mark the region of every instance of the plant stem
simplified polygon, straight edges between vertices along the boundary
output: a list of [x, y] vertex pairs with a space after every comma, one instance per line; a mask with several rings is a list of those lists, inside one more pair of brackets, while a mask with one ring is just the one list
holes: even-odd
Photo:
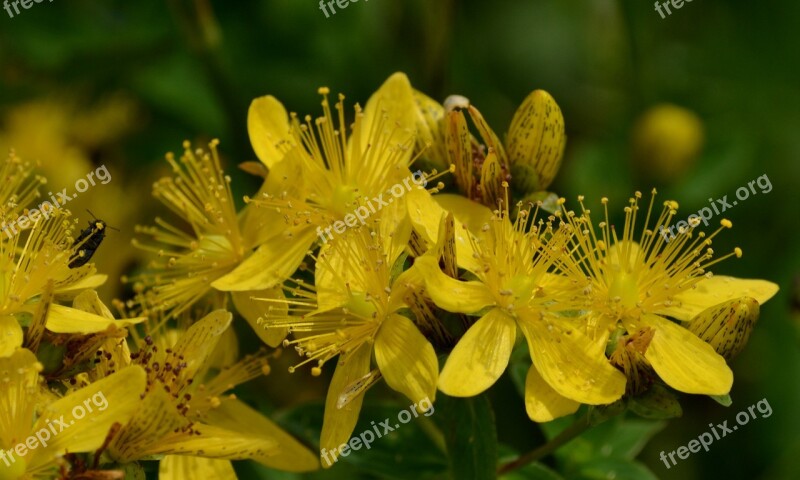
[[506, 474], [549, 455], [562, 446], [575, 438], [593, 426], [590, 424], [588, 414], [568, 427], [547, 443], [531, 451], [515, 460], [501, 466], [498, 470], [498, 475]]

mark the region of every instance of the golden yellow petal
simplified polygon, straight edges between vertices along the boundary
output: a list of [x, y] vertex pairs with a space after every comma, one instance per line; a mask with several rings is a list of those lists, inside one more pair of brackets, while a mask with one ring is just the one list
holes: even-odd
[[261, 340], [271, 347], [277, 347], [287, 335], [289, 328], [267, 328], [259, 322], [268, 312], [278, 315], [286, 315], [288, 309], [286, 303], [266, 302], [262, 299], [285, 299], [282, 287], [278, 286], [269, 289], [254, 291], [235, 291], [231, 293], [234, 306], [241, 316], [245, 318]]
[[[407, 199], [409, 218], [413, 227], [431, 247], [435, 245], [440, 237], [440, 228], [441, 218], [448, 213], [438, 202], [435, 197], [450, 195], [439, 195], [433, 196], [425, 190], [418, 190], [414, 189], [406, 195]], [[479, 217], [483, 214], [476, 215], [476, 211], [481, 212], [488, 211], [484, 206], [465, 199], [469, 204], [463, 204], [455, 198], [464, 198], [459, 196], [452, 196], [455, 200], [443, 200], [456, 205], [459, 213], [455, 216], [455, 233], [456, 253], [459, 266], [471, 272], [476, 272], [481, 266], [473, 256], [474, 250], [469, 239], [469, 233], [463, 228], [464, 222], [458, 215], [464, 215], [466, 219], [472, 223], [470, 215]], [[459, 208], [463, 206], [470, 208]]]
[[[432, 197], [442, 208], [452, 213], [456, 220], [457, 224], [461, 224], [466, 225], [469, 230], [473, 232], [480, 232], [482, 227], [491, 221], [492, 213], [489, 208], [460, 195], [452, 194], [439, 194]], [[461, 229], [457, 228], [457, 231]]]
[[286, 110], [278, 100], [272, 96], [263, 96], [253, 100], [248, 111], [248, 132], [252, 146], [259, 159], [269, 168], [282, 159], [285, 153], [293, 143], [293, 137], [291, 136], [289, 120]]
[[133, 415], [141, 405], [140, 395], [145, 391], [146, 375], [141, 366], [130, 366], [95, 382], [52, 403], [45, 408], [33, 428], [32, 433], [55, 429], [58, 433], [50, 438], [47, 445], [33, 450], [29, 462], [29, 469], [34, 469], [54, 461], [66, 452], [91, 452], [101, 447], [105, 441], [110, 428], [116, 423], [125, 424]]
[[454, 348], [447, 360], [440, 375], [438, 385], [440, 390], [448, 395], [459, 397], [466, 397], [478, 395], [493, 385], [506, 369], [516, 337], [516, 326], [514, 320], [495, 307], [470, 327]]
[[159, 463], [159, 480], [182, 480], [190, 478], [201, 478], [221, 480], [239, 480], [230, 461], [191, 456], [177, 455], [166, 455]]
[[213, 282], [212, 287], [222, 291], [235, 291], [262, 290], [273, 287], [290, 277], [296, 270], [311, 247], [316, 236], [314, 228], [305, 228], [290, 236], [280, 235], [271, 238], [264, 243], [251, 255], [232, 271]]
[[[30, 429], [39, 398], [39, 373], [42, 367], [33, 353], [29, 350], [20, 348], [7, 356], [0, 358], [0, 378], [2, 378], [2, 388], [0, 388], [0, 414], [0, 448], [10, 448], [30, 434]], [[6, 468], [0, 464], [0, 469]]]
[[426, 290], [431, 299], [441, 308], [454, 313], [475, 313], [487, 306], [495, 304], [495, 300], [490, 290], [482, 283], [478, 281], [460, 281], [452, 278], [441, 272], [437, 262], [430, 257], [423, 256], [417, 259], [414, 265], [419, 269], [425, 280]]
[[440, 104], [419, 91], [414, 90], [413, 94], [417, 107], [416, 111], [417, 149], [423, 152], [421, 157], [429, 159], [432, 165], [441, 171], [448, 168], [443, 128], [443, 120], [445, 112], [444, 107]]
[[557, 392], [543, 379], [534, 366], [530, 366], [526, 377], [525, 390], [525, 399], [526, 411], [530, 419], [536, 422], [548, 422], [560, 417], [574, 413], [580, 407], [580, 403], [569, 399], [561, 395]]
[[[410, 83], [406, 75], [400, 71], [391, 75], [371, 97], [365, 105], [362, 129], [364, 133], [361, 137], [361, 151], [365, 151], [374, 138], [370, 138], [370, 131], [378, 134], [391, 135], [387, 141], [392, 145], [407, 145], [407, 153], [400, 158], [398, 163], [406, 166], [413, 149], [414, 129], [416, 122], [415, 101]], [[384, 171], [390, 171], [389, 167]]]
[[527, 193], [545, 189], [551, 183], [559, 169], [566, 143], [564, 119], [559, 106], [549, 93], [542, 90], [535, 90], [524, 100], [514, 115], [508, 134], [508, 156], [511, 164], [512, 182], [516, 188]]
[[439, 368], [437, 358], [433, 348], [429, 341], [420, 332], [411, 320], [401, 315], [393, 314], [383, 321], [377, 334], [374, 347], [376, 361], [379, 369], [389, 387], [403, 394], [415, 403], [427, 399], [432, 402], [435, 398], [436, 388]]
[[271, 448], [260, 450], [254, 457], [249, 457], [271, 468], [294, 472], [304, 472], [319, 469], [319, 462], [315, 453], [310, 450], [272, 421], [239, 400], [231, 399], [225, 399], [220, 406], [208, 412], [205, 422], [217, 427], [239, 434], [243, 437], [253, 439], [252, 443], [255, 447], [260, 441], [264, 446], [274, 442], [275, 446]]
[[[46, 326], [47, 330], [56, 333], [73, 333], [88, 334], [101, 332], [112, 326], [119, 328], [123, 328], [140, 323], [147, 319], [144, 317], [140, 317], [117, 320], [109, 319], [102, 316], [62, 305], [52, 304], [50, 307]], [[34, 304], [30, 304], [25, 307], [28, 308]]]
[[646, 352], [645, 356], [661, 379], [674, 389], [687, 393], [713, 395], [724, 395], [730, 392], [733, 381], [733, 375], [724, 358], [716, 352], [711, 346], [683, 327], [656, 315], [644, 315], [638, 324], [642, 326], [648, 326], [655, 329], [655, 334]]
[[110, 320], [114, 319], [113, 314], [101, 300], [95, 290], [86, 290], [77, 295], [73, 300], [73, 308], [100, 316]]
[[[175, 406], [175, 400], [162, 388], [156, 388], [147, 393], [143, 400], [139, 398], [139, 394], [135, 395], [136, 409], [127, 421], [120, 421], [122, 427], [109, 445], [108, 452], [111, 458], [121, 463], [128, 463], [142, 458], [146, 456], [167, 453], [178, 453], [177, 449], [171, 449], [167, 444], [170, 439], [181, 441], [192, 435], [191, 433], [174, 435], [170, 434], [188, 429], [190, 420], [180, 413]], [[198, 452], [184, 449], [180, 453], [196, 454]]]
[[619, 371], [612, 367], [605, 357], [597, 354], [598, 342], [592, 340], [575, 328], [565, 319], [556, 318], [543, 320], [534, 315], [530, 318], [522, 318], [518, 323], [528, 342], [530, 353], [535, 367], [544, 380], [559, 394], [577, 402], [595, 405], [612, 403], [621, 397], [625, 390], [625, 377]]
[[779, 288], [777, 284], [766, 280], [756, 279], [743, 279], [727, 276], [715, 275], [710, 278], [703, 279], [696, 284], [694, 288], [675, 295], [675, 305], [658, 312], [675, 318], [684, 321], [690, 320], [704, 310], [720, 303], [742, 297], [751, 297], [757, 300], [759, 304], [763, 304], [778, 292]]
[[[370, 371], [371, 345], [365, 343], [361, 345], [354, 351], [340, 355], [339, 360], [327, 393], [320, 445], [321, 450], [332, 451], [348, 441], [356, 425], [363, 401], [363, 394], [354, 398], [340, 409], [336, 407], [340, 396], [345, 390], [349, 386], [366, 375]], [[325, 461], [322, 456], [322, 468], [328, 468], [332, 466], [331, 460]]]
[[0, 318], [0, 358], [9, 356], [23, 344], [23, 331], [16, 318], [12, 315], [2, 315]]
[[182, 358], [186, 365], [180, 371], [179, 380], [187, 381], [194, 378], [196, 373], [206, 366], [206, 362], [214, 351], [222, 334], [229, 326], [232, 320], [232, 314], [224, 310], [217, 310], [210, 313], [189, 327], [179, 338], [172, 349], [175, 357]]

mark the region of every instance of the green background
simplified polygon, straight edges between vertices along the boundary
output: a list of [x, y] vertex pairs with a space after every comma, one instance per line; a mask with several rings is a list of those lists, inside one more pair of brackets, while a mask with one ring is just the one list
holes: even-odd
[[[652, 473], [617, 464], [605, 453], [582, 454], [594, 458], [594, 467], [570, 474], [566, 453], [544, 463], [574, 478], [650, 478], [800, 479], [800, 442], [798, 326], [800, 319], [800, 258], [798, 254], [800, 167], [800, 56], [800, 3], [787, 1], [695, 0], [663, 20], [648, 1], [552, 1], [360, 0], [327, 19], [313, 0], [145, 2], [58, 0], [36, 4], [13, 18], [0, 10], [0, 116], [4, 117], [21, 103], [41, 98], [70, 98], [80, 110], [121, 92], [137, 107], [131, 128], [111, 145], [89, 151], [92, 162], [113, 165], [126, 176], [115, 181], [139, 186], [135, 199], [142, 207], [118, 235], [126, 241], [133, 235], [133, 223], [151, 222], [148, 185], [136, 179], [152, 179], [166, 151], [179, 150], [181, 141], [218, 138], [239, 199], [259, 187], [256, 179], [235, 170], [235, 164], [256, 158], [247, 140], [246, 113], [251, 99], [270, 93], [299, 114], [319, 114], [319, 85], [363, 103], [391, 72], [405, 71], [414, 86], [440, 101], [453, 92], [469, 97], [499, 134], [505, 132], [516, 107], [533, 88], [549, 90], [562, 108], [569, 137], [563, 167], [551, 189], [572, 200], [580, 193], [594, 200], [607, 195], [619, 212], [633, 190], [649, 191], [652, 186], [631, 173], [630, 132], [636, 118], [654, 103], [671, 102], [693, 110], [705, 124], [706, 144], [696, 163], [676, 181], [658, 187], [688, 214], [766, 173], [774, 186], [772, 192], [754, 195], [725, 214], [736, 226], [714, 242], [718, 252], [741, 246], [745, 257], [716, 266], [715, 273], [772, 280], [781, 286], [781, 292], [762, 308], [761, 318], [746, 350], [731, 363], [735, 374], [732, 407], [724, 408], [706, 397], [682, 396], [684, 415], [657, 432], [637, 457]], [[431, 478], [443, 475], [447, 462], [421, 424], [413, 422], [365, 453], [350, 456], [333, 470], [307, 475], [312, 478]], [[326, 378], [277, 372], [242, 388], [241, 394], [313, 446], [319, 428]], [[507, 377], [488, 393], [495, 413], [501, 455], [529, 450], [542, 442], [543, 430], [526, 419], [523, 401]], [[674, 450], [710, 428], [765, 397], [774, 411], [771, 417], [757, 419], [669, 470], [658, 460], [660, 450]], [[361, 420], [365, 427], [407, 406], [383, 387], [370, 392]], [[240, 478], [296, 478], [240, 461]], [[642, 438], [655, 427], [647, 421], [627, 433]], [[432, 418], [439, 424], [448, 420], [444, 401]], [[521, 478], [556, 478], [532, 469]], [[115, 205], [99, 205], [94, 213], [109, 216]], [[639, 444], [629, 447], [629, 456], [639, 452]], [[15, 145], [24, 158], [25, 145]]]

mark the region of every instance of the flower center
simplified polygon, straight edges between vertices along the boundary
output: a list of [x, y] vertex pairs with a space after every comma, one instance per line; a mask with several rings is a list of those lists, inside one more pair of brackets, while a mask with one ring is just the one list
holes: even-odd
[[359, 292], [352, 292], [347, 307], [350, 312], [357, 316], [365, 318], [375, 318], [377, 313], [377, 309], [374, 303], [367, 298], [366, 294]]
[[357, 197], [356, 188], [349, 185], [341, 184], [334, 187], [332, 197], [330, 201], [329, 208], [334, 212], [342, 216], [343, 216], [350, 212], [353, 208]]
[[609, 286], [609, 297], [613, 299], [619, 299], [619, 303], [623, 308], [628, 309], [634, 308], [639, 300], [638, 289], [638, 285], [635, 277], [631, 274], [626, 272], [621, 271], [614, 274]]

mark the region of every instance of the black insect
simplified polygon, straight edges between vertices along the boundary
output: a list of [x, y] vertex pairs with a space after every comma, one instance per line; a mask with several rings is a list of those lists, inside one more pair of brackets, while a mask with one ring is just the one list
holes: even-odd
[[92, 257], [105, 237], [107, 228], [114, 228], [108, 226], [104, 221], [96, 218], [92, 212], [87, 210], [95, 218], [89, 221], [89, 227], [83, 230], [73, 244], [72, 247], [75, 251], [70, 257], [68, 266], [71, 268], [77, 268], [87, 263]]

